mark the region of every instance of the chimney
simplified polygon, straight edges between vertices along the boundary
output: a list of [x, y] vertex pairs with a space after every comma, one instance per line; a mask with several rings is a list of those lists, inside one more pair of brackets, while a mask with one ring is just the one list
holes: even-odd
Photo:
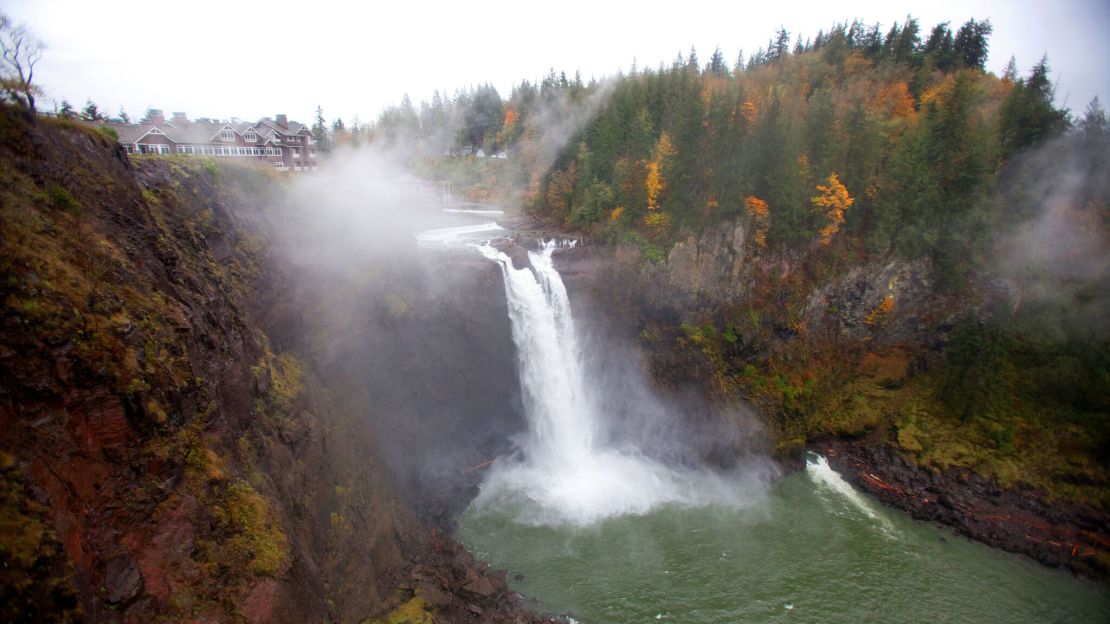
[[190, 123], [185, 112], [173, 112], [171, 121], [175, 124], [185, 124]]
[[284, 128], [288, 128], [288, 123], [286, 114], [276, 114], [276, 124]]
[[161, 109], [148, 109], [146, 116], [146, 123], [160, 125], [165, 123], [164, 115]]

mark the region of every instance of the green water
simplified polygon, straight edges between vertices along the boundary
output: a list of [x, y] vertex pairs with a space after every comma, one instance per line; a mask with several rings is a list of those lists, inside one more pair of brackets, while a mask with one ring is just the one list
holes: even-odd
[[995, 550], [885, 508], [854, 491], [825, 468], [811, 465], [810, 470], [787, 477], [745, 508], [660, 509], [647, 515], [615, 517], [585, 528], [524, 525], [515, 521], [522, 508], [469, 509], [460, 522], [460, 540], [494, 567], [508, 570], [511, 584], [543, 613], [568, 613], [583, 624], [669, 622], [686, 624], [752, 622], [1038, 622], [1110, 622], [1110, 591], [1105, 587], [1040, 565], [1026, 558]]

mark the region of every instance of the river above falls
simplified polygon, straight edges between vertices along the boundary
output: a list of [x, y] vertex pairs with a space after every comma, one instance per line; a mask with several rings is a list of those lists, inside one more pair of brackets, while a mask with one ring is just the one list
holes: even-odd
[[849, 486], [817, 456], [811, 456], [806, 470], [782, 478], [759, 502], [741, 507], [661, 507], [649, 513], [610, 518], [590, 526], [526, 524], [519, 521], [526, 501], [469, 508], [460, 521], [459, 538], [468, 548], [496, 568], [508, 570], [510, 584], [544, 613], [567, 613], [583, 624], [658, 622], [696, 624], [750, 622], [1070, 622], [1110, 622], [1110, 594], [1105, 587], [1038, 564], [1028, 558], [995, 550], [883, 507]]

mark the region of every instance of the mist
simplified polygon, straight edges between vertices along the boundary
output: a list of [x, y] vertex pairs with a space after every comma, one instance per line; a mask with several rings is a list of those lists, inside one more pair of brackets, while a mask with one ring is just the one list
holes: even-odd
[[1110, 230], [1108, 226], [1107, 202], [1110, 198], [1110, 145], [1103, 116], [1099, 123], [1097, 115], [1093, 125], [1085, 124], [1019, 157], [1001, 183], [1000, 211], [1011, 221], [1000, 223], [993, 261], [987, 265], [987, 274], [997, 276], [1008, 286], [1013, 312], [1050, 308], [1058, 311], [1060, 327], [1042, 327], [1045, 332], [1084, 334], [1100, 340], [1110, 337], [1110, 322], [1105, 313], [1110, 307]]

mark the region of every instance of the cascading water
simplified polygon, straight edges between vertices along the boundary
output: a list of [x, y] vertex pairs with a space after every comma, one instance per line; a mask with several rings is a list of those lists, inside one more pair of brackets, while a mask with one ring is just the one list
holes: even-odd
[[598, 442], [603, 417], [587, 389], [577, 335], [566, 290], [552, 259], [557, 242], [549, 241], [537, 252], [528, 252], [531, 268], [514, 268], [511, 258], [488, 244], [478, 247], [482, 254], [498, 263], [502, 270], [514, 341], [518, 349], [519, 369], [531, 435], [521, 442], [522, 457], [505, 459], [494, 466], [475, 505], [481, 507], [496, 501], [514, 503], [519, 507], [519, 518], [524, 522], [587, 524], [615, 515], [644, 513], [666, 503], [684, 505], [737, 504], [751, 500], [763, 489], [761, 478], [724, 478], [708, 472], [668, 467], [638, 453], [607, 448]]
[[[1030, 622], [1110, 622], [1110, 599], [1099, 585], [1079, 581], [1027, 559], [987, 548], [883, 508], [853, 489], [820, 456], [810, 456], [805, 470], [789, 474], [770, 487], [766, 466], [757, 461], [726, 474], [665, 465], [638, 452], [608, 448], [608, 418], [596, 398], [614, 390], [594, 381], [600, 377], [589, 369], [591, 343], [578, 339], [563, 283], [552, 263], [553, 243], [530, 254], [531, 268], [516, 269], [506, 254], [486, 245], [480, 250], [502, 269], [530, 431], [518, 443], [520, 454], [496, 460], [481, 487], [481, 493], [460, 520], [459, 537], [467, 547], [494, 566], [512, 570], [516, 590], [537, 600], [540, 610], [573, 614], [578, 621], [600, 624], [655, 621], [712, 624], [791, 621], [824, 622], [897, 621], [911, 623], [983, 621]], [[632, 404], [651, 404], [651, 397], [636, 397]], [[636, 419], [621, 418], [622, 428]]]

